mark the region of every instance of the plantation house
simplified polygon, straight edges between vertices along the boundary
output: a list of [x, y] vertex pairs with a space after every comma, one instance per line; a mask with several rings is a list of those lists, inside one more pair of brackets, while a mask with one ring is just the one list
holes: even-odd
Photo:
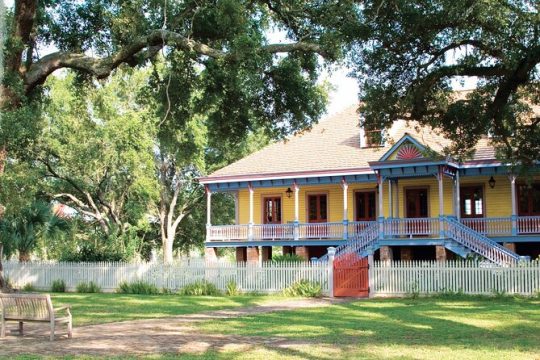
[[[515, 262], [523, 256], [538, 257], [540, 250], [540, 177], [521, 178], [512, 173], [507, 165], [496, 159], [494, 150], [487, 137], [480, 140], [469, 160], [461, 162], [442, 155], [443, 149], [451, 143], [432, 129], [411, 122], [396, 121], [386, 135], [386, 143], [381, 142], [380, 132], [367, 132], [359, 127], [360, 118], [355, 105], [313, 126], [311, 130], [285, 141], [273, 144], [201, 179], [207, 190], [208, 213], [206, 255], [212, 259], [218, 247], [235, 247], [238, 261], [270, 260], [273, 247], [282, 247], [284, 253], [295, 253], [307, 259], [324, 256], [330, 246], [348, 248], [362, 256], [371, 255], [380, 260], [396, 260], [447, 259], [478, 254], [496, 263]], [[211, 224], [211, 199], [214, 192], [233, 192], [236, 200], [236, 225]]]

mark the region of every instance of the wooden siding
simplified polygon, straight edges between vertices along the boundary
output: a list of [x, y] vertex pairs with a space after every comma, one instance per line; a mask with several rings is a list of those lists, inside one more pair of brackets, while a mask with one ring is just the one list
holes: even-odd
[[[485, 217], [511, 217], [511, 192], [509, 179], [505, 176], [495, 176], [496, 184], [492, 190], [488, 184], [489, 176], [481, 176], [477, 177], [461, 177], [461, 186], [471, 184], [484, 186]], [[326, 193], [328, 197], [328, 222], [343, 222], [343, 194], [341, 186], [336, 184], [330, 185], [306, 186], [300, 187], [299, 198], [299, 222], [307, 222], [307, 212], [306, 205], [308, 193]], [[395, 184], [393, 197], [394, 209], [397, 205], [397, 217], [405, 217], [404, 193], [406, 188], [423, 187], [428, 188], [429, 204], [429, 217], [435, 217], [439, 216], [438, 191], [438, 183], [436, 177], [430, 178], [404, 178], [398, 180], [398, 195], [396, 199]], [[282, 223], [294, 222], [294, 192], [289, 199], [286, 194], [287, 187], [271, 187], [267, 188], [254, 188], [254, 224], [262, 224], [262, 199], [266, 196], [282, 196]], [[354, 200], [354, 192], [359, 191], [372, 191], [376, 190], [377, 183], [354, 183], [349, 185], [348, 192], [348, 220], [354, 220], [355, 205]], [[246, 188], [238, 191], [238, 216], [239, 224], [249, 224], [249, 193]], [[453, 199], [453, 186], [451, 178], [444, 178], [444, 215], [453, 215], [454, 204]], [[384, 217], [389, 217], [388, 190], [388, 183], [387, 179], [384, 183], [383, 198], [383, 207]], [[375, 199], [378, 201], [378, 194]]]

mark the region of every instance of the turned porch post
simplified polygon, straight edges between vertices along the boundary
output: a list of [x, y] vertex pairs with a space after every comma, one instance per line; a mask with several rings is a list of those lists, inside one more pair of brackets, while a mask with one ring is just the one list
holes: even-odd
[[294, 240], [298, 240], [299, 238], [299, 187], [296, 182], [295, 180], [293, 184], [294, 196], [294, 221], [293, 225], [294, 227], [293, 232], [293, 236]]
[[207, 205], [207, 211], [206, 215], [207, 219], [206, 226], [206, 238], [208, 242], [210, 239], [211, 218], [211, 197], [212, 193], [209, 188], [208, 186], [205, 186]]
[[517, 222], [518, 218], [517, 213], [517, 205], [516, 186], [515, 181], [516, 183], [516, 176], [512, 174], [509, 177], [511, 188], [511, 206], [512, 216], [511, 214], [512, 222], [512, 235], [517, 235], [518, 233], [518, 226]]
[[443, 167], [439, 165], [439, 170], [437, 175], [438, 185], [439, 210], [439, 235], [441, 238], [444, 237], [444, 220], [443, 222], [444, 214], [444, 208], [443, 181], [444, 178], [443, 173]]
[[455, 214], [456, 217], [459, 221], [461, 214], [461, 210], [460, 189], [460, 176], [459, 169], [456, 170], [455, 187]]
[[390, 179], [388, 179], [389, 195], [388, 195], [389, 213], [389, 218], [393, 218], [393, 199], [392, 194], [393, 196], [393, 191], [392, 180]]
[[383, 202], [383, 188], [384, 180], [381, 174], [379, 173], [377, 174], [378, 190], [379, 194], [378, 195], [378, 204], [379, 212], [378, 216], [379, 230], [379, 237], [380, 239], [384, 238], [384, 223]]
[[343, 192], [343, 236], [344, 240], [348, 240], [348, 185], [344, 177], [343, 176], [341, 184]]
[[249, 214], [248, 235], [248, 239], [249, 241], [253, 240], [253, 234], [254, 214], [254, 203], [253, 198], [254, 194], [254, 190], [252, 186], [251, 182], [248, 183], [249, 199]]

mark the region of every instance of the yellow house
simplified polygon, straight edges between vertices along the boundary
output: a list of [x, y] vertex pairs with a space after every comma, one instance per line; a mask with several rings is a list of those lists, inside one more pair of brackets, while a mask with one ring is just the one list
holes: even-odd
[[[380, 133], [366, 132], [359, 126], [360, 120], [356, 105], [323, 120], [309, 131], [282, 142], [275, 143], [201, 179], [207, 190], [208, 214], [206, 248], [208, 257], [213, 257], [217, 247], [235, 247], [238, 261], [269, 260], [273, 246], [283, 247], [283, 253], [295, 253], [307, 259], [324, 256], [329, 246], [341, 248], [354, 246], [359, 255], [371, 255], [380, 260], [444, 259], [477, 254], [496, 262], [517, 260], [522, 256], [538, 257], [540, 250], [540, 183], [517, 177], [508, 166], [497, 159], [488, 137], [480, 139], [470, 160], [459, 162], [442, 154], [450, 142], [434, 130], [412, 122], [396, 121], [383, 137], [387, 140], [382, 144]], [[233, 192], [236, 200], [236, 225], [211, 224], [211, 195], [216, 192]]]

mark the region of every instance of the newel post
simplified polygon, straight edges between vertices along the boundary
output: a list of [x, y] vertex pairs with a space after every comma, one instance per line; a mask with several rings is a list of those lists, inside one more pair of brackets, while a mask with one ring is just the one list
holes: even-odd
[[334, 297], [334, 278], [333, 274], [334, 270], [334, 264], [336, 249], [335, 247], [329, 247], [328, 250], [328, 279], [329, 295], [330, 297]]

